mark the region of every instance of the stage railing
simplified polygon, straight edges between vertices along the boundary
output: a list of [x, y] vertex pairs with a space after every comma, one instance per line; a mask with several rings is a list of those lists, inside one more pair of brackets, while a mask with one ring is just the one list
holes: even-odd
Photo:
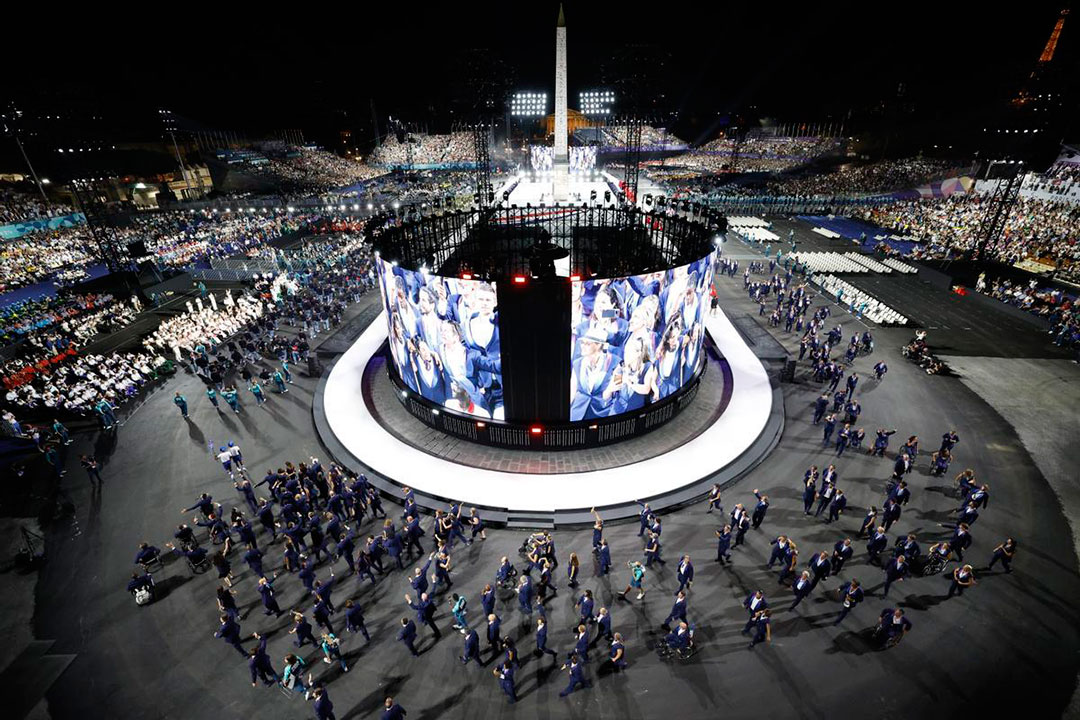
[[488, 279], [507, 278], [536, 271], [534, 249], [539, 245], [561, 247], [569, 257], [570, 274], [609, 276], [613, 277], [659, 270], [690, 263], [712, 252], [719, 215], [703, 211], [698, 216], [641, 210], [635, 207], [562, 206], [528, 205], [443, 213], [405, 221], [388, 217], [369, 224], [369, 239], [385, 260], [397, 262], [402, 267], [445, 275], [471, 274]]

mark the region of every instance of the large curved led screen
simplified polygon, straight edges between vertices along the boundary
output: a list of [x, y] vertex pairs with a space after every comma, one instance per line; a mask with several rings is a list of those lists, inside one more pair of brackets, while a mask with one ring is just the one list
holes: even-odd
[[709, 309], [715, 261], [715, 252], [696, 262], [668, 270], [621, 278], [576, 281], [572, 283], [571, 330], [571, 378], [570, 421], [578, 421], [606, 417], [640, 409], [676, 392], [695, 375], [699, 364], [704, 334], [703, 322]]
[[396, 267], [380, 259], [376, 264], [388, 324], [390, 353], [397, 372], [408, 387], [428, 400], [454, 411], [478, 417], [499, 420], [504, 418], [497, 298], [495, 283], [472, 280], [450, 279]]

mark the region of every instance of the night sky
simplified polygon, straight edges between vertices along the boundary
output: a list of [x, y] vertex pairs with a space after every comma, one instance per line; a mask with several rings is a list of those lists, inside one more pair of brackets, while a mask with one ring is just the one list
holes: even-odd
[[[145, 5], [127, 6], [142, 12], [137, 21], [115, 13], [70, 15], [66, 9], [23, 23], [40, 30], [19, 35], [5, 64], [7, 92], [18, 102], [97, 110], [122, 124], [124, 118], [139, 126], [156, 106], [168, 106], [194, 128], [265, 130], [299, 126], [311, 135], [370, 124], [372, 100], [382, 123], [391, 114], [437, 129], [462, 113], [470, 93], [462, 83], [465, 63], [477, 48], [515, 73], [513, 88], [553, 91], [555, 2], [489, 4], [352, 3], [334, 11], [316, 3], [283, 13], [271, 9], [286, 6], [266, 4], [246, 16], [200, 10], [164, 14]], [[628, 56], [668, 57], [667, 65], [652, 82], [666, 109], [680, 112], [677, 128], [691, 142], [707, 138], [732, 113], [776, 117], [783, 121], [824, 121], [866, 113], [878, 103], [895, 99], [902, 82], [904, 99], [940, 118], [970, 118], [1013, 94], [1040, 54], [1062, 4], [1036, 1], [997, 7], [958, 3], [892, 3], [838, 7], [819, 3], [784, 9], [779, 3], [715, 4], [706, 12], [700, 4], [648, 3], [613, 14], [613, 4], [567, 2], [571, 105], [580, 90], [597, 87], [620, 72]], [[1076, 66], [1080, 14], [1067, 19], [1056, 60]]]

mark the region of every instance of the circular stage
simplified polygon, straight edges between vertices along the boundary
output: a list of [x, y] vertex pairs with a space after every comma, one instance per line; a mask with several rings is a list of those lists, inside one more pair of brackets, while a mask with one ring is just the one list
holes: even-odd
[[[722, 408], [706, 408], [708, 419], [694, 427], [678, 428], [684, 435], [674, 438], [666, 436], [671, 426], [625, 443], [649, 443], [654, 452], [634, 450], [638, 458], [628, 464], [589, 463], [582, 450], [568, 451], [581, 458], [567, 471], [542, 471], [542, 460], [551, 453], [525, 450], [498, 450], [506, 459], [505, 471], [483, 463], [465, 465], [443, 448], [417, 446], [387, 423], [369, 392], [365, 393], [365, 378], [393, 387], [388, 376], [371, 377], [372, 360], [384, 363], [388, 333], [385, 317], [377, 317], [320, 381], [314, 404], [315, 423], [323, 441], [337, 461], [367, 476], [374, 485], [396, 495], [404, 485], [414, 489], [420, 506], [443, 507], [452, 499], [476, 507], [486, 520], [529, 527], [591, 523], [590, 509], [596, 507], [608, 520], [637, 515], [639, 499], [657, 509], [685, 503], [705, 493], [713, 483], [732, 483], [761, 461], [778, 441], [783, 428], [783, 402], [779, 389], [773, 387], [763, 366], [721, 310], [707, 315], [705, 325], [713, 347], [706, 377], [715, 403], [715, 384], [720, 377]], [[665, 435], [662, 442], [652, 441], [653, 435]], [[598, 450], [619, 450], [622, 444]]]

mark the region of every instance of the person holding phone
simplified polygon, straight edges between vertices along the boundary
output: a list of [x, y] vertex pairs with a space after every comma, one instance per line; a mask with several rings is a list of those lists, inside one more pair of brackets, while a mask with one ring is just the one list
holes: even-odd
[[648, 403], [656, 372], [651, 359], [650, 349], [643, 337], [636, 337], [629, 340], [625, 350], [624, 359], [615, 370], [612, 380], [604, 394], [614, 397], [613, 415], [638, 410]]

